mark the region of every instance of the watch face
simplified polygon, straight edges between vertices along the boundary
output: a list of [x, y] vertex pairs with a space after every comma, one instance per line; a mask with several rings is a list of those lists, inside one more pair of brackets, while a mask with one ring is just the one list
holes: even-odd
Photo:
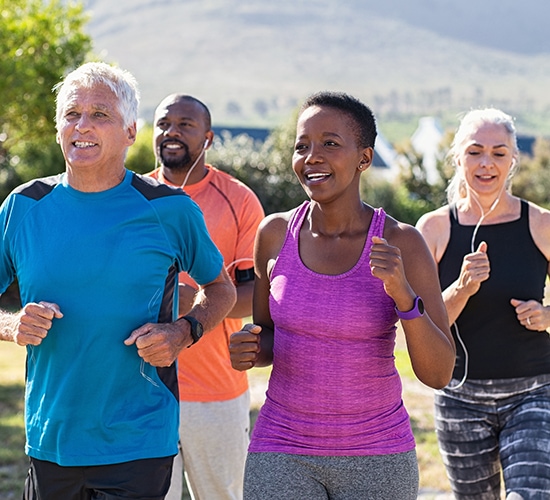
[[184, 316], [183, 318], [189, 322], [191, 335], [193, 339], [193, 344], [197, 342], [203, 335], [203, 325], [197, 320], [194, 317], [190, 316]]
[[418, 310], [420, 314], [420, 315], [424, 314], [425, 309], [424, 307], [423, 300], [419, 297], [418, 296], [417, 305]]
[[203, 335], [203, 326], [200, 322], [196, 321], [196, 334], [197, 340], [201, 338]]

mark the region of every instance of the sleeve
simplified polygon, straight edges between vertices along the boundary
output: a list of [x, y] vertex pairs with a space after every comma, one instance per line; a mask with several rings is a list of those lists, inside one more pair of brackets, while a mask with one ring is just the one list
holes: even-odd
[[202, 212], [197, 204], [188, 197], [170, 197], [178, 201], [178, 207], [169, 211], [163, 219], [175, 243], [176, 255], [180, 271], [187, 272], [197, 284], [204, 285], [214, 280], [221, 272], [224, 259], [208, 233]]
[[[235, 254], [235, 262], [233, 268], [241, 270], [250, 269], [254, 267], [253, 255], [254, 249], [254, 244], [258, 226], [265, 216], [263, 208], [258, 198], [251, 190], [247, 189], [240, 208], [239, 216], [239, 237], [237, 241], [237, 246]], [[230, 274], [233, 275], [233, 270], [230, 269]]]
[[15, 278], [15, 272], [11, 252], [11, 232], [13, 224], [12, 213], [13, 205], [15, 196], [11, 194], [4, 202], [0, 208], [0, 226], [2, 230], [0, 245], [0, 293], [4, 293]]

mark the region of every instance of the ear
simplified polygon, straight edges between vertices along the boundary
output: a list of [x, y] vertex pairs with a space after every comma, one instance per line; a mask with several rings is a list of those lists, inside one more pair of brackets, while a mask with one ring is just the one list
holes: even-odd
[[61, 144], [60, 139], [59, 132], [57, 132], [55, 138], [57, 144]]
[[214, 132], [211, 130], [209, 130], [205, 135], [205, 142], [203, 148], [204, 149], [206, 150], [210, 148], [213, 142], [214, 136]]
[[127, 137], [129, 141], [130, 145], [134, 143], [137, 135], [137, 128], [136, 123], [131, 124], [127, 129]]
[[374, 151], [372, 147], [368, 147], [370, 148], [365, 148], [362, 152], [362, 156], [358, 169], [362, 171], [366, 170], [367, 169], [371, 166], [374, 155]]

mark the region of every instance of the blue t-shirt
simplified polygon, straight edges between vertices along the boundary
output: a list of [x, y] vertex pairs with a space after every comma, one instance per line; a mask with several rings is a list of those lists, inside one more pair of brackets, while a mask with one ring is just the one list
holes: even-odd
[[198, 284], [208, 283], [219, 275], [224, 260], [208, 235], [200, 208], [183, 192], [127, 171], [122, 183], [107, 191], [91, 193], [77, 191], [68, 185], [65, 174], [29, 182], [13, 191], [0, 208], [2, 235], [0, 250], [0, 291], [5, 291], [14, 278], [18, 279], [22, 303], [45, 301], [59, 304], [64, 317], [54, 320], [51, 330], [40, 346], [27, 346], [26, 413], [27, 453], [32, 457], [66, 466], [99, 465], [175, 455], [178, 441], [178, 407], [176, 367], [156, 368], [142, 361], [135, 345], [126, 346], [123, 342], [134, 329], [148, 322], [172, 322], [177, 314], [177, 274], [186, 270]]

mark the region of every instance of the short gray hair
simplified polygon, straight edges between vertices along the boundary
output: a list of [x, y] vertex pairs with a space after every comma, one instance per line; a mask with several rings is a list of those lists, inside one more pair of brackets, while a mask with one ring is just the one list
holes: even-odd
[[140, 96], [137, 82], [134, 76], [127, 71], [102, 62], [90, 62], [82, 65], [67, 75], [63, 81], [55, 85], [53, 89], [56, 93], [56, 114], [55, 123], [57, 129], [61, 118], [62, 111], [66, 99], [70, 91], [75, 88], [91, 88], [97, 85], [104, 85], [109, 87], [117, 97], [119, 105], [119, 111], [124, 121], [124, 126], [128, 127], [137, 121]]

